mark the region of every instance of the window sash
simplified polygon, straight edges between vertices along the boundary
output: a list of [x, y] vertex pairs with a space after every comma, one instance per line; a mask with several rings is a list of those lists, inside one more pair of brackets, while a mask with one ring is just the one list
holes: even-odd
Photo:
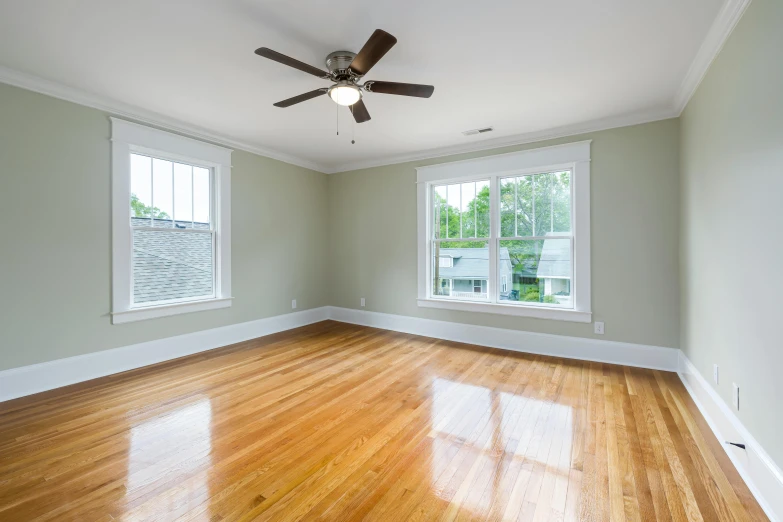
[[[137, 150], [137, 147], [132, 147], [129, 152], [132, 155], [149, 158], [151, 162], [154, 160], [169, 161], [172, 165], [172, 211], [171, 219], [167, 220], [150, 216], [150, 222], [153, 223], [156, 221], [187, 222], [186, 220], [176, 220], [175, 215], [176, 196], [175, 185], [174, 164], [186, 166], [191, 168], [191, 227], [195, 228], [195, 169], [200, 168], [208, 171], [209, 202], [209, 230], [215, 230], [216, 195], [215, 178], [215, 171], [213, 167], [206, 165], [197, 164], [197, 162], [187, 161], [176, 155], [159, 153], [153, 153]], [[154, 170], [151, 164], [150, 169], [151, 200], [150, 204], [154, 207]], [[160, 228], [161, 227], [136, 227], [151, 230]], [[130, 215], [131, 224], [133, 218], [139, 219], [138, 217]], [[170, 230], [182, 230], [175, 226]], [[130, 228], [134, 228], [132, 224]]]
[[[477, 208], [475, 204], [473, 209], [474, 219], [474, 235], [463, 237], [462, 202], [462, 188], [463, 184], [473, 183], [475, 188], [474, 193], [474, 202], [478, 190], [476, 184], [480, 183], [491, 182], [489, 178], [483, 178], [479, 179], [474, 179], [440, 183], [434, 183], [430, 185], [429, 190], [428, 204], [430, 209], [430, 214], [433, 219], [430, 225], [431, 228], [430, 235], [432, 239], [439, 239], [452, 241], [457, 240], [483, 239], [487, 239], [491, 236], [478, 236], [478, 225]], [[440, 219], [436, 227], [434, 219], [436, 212], [435, 197], [437, 188], [442, 187], [446, 187], [446, 197], [445, 206], [448, 210], [449, 205], [448, 198], [448, 186], [459, 185], [460, 197], [459, 210], [460, 208], [460, 237], [450, 238], [442, 238], [438, 237], [440, 230]], [[446, 232], [449, 233], [449, 215], [447, 212], [446, 217]], [[492, 196], [490, 187], [490, 200]], [[491, 220], [491, 208], [490, 210], [490, 222]]]
[[[518, 234], [518, 211], [517, 206], [518, 202], [517, 183], [514, 184], [514, 227], [515, 235], [511, 236], [502, 236], [501, 229], [499, 225], [497, 231], [497, 236], [503, 239], [512, 240], [517, 239], [521, 240], [540, 239], [552, 239], [573, 237], [574, 225], [574, 202], [575, 196], [573, 178], [574, 180], [574, 168], [547, 168], [534, 171], [517, 173], [512, 175], [496, 175], [498, 188], [496, 196], [498, 217], [500, 221], [501, 212], [500, 203], [501, 191], [500, 187], [504, 180], [514, 179], [524, 177], [534, 177], [539, 175], [569, 172], [569, 193], [570, 205], [569, 209], [570, 219], [570, 232], [553, 232], [552, 235], [544, 236], [539, 236], [533, 235], [527, 236]], [[533, 192], [532, 213], [535, 220], [535, 185], [533, 185]], [[535, 233], [535, 221], [531, 224]], [[494, 195], [490, 192], [490, 199]], [[552, 199], [549, 200], [553, 203]]]

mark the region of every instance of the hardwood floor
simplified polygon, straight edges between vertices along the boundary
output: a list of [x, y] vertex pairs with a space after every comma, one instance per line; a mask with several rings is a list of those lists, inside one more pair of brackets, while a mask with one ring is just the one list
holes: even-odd
[[211, 522], [241, 520], [766, 520], [764, 515], [720, 447], [675, 374], [501, 351], [333, 322], [326, 322], [175, 361], [0, 404], [0, 521], [202, 520]]

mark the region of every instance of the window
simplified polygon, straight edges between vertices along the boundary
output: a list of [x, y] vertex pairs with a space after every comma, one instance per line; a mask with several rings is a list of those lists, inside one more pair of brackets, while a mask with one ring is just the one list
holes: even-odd
[[[494, 156], [459, 162], [418, 168], [419, 216], [419, 305], [423, 306], [587, 322], [591, 321], [590, 290], [590, 230], [589, 225], [590, 141]], [[443, 258], [451, 259], [451, 265], [445, 266]]]
[[230, 307], [230, 150], [158, 130], [112, 118], [113, 176], [112, 220], [113, 244], [113, 304], [112, 317], [115, 324], [188, 312]]

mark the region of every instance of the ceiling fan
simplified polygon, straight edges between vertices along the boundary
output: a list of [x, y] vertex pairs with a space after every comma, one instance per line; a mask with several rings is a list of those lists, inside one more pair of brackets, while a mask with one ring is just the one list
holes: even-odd
[[356, 122], [361, 123], [371, 119], [362, 99], [363, 92], [389, 94], [427, 98], [431, 96], [434, 90], [434, 86], [382, 81], [367, 81], [361, 84], [361, 80], [370, 70], [397, 42], [397, 38], [382, 30], [376, 29], [358, 54], [347, 51], [337, 51], [329, 54], [325, 61], [328, 72], [264, 47], [258, 49], [254, 52], [261, 56], [335, 83], [332, 86], [318, 89], [275, 103], [276, 107], [285, 108], [328, 93], [332, 100], [340, 105], [349, 106]]

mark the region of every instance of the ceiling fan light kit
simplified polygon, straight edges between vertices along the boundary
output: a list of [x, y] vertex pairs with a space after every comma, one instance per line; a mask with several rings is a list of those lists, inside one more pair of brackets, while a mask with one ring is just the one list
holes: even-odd
[[345, 106], [349, 106], [353, 105], [361, 99], [361, 94], [360, 87], [350, 82], [342, 81], [329, 88], [328, 92], [332, 100], [339, 105]]
[[356, 122], [361, 123], [371, 119], [363, 100], [362, 91], [383, 94], [391, 94], [424, 98], [429, 98], [434, 91], [434, 86], [391, 82], [375, 81], [359, 82], [370, 70], [397, 42], [396, 37], [378, 28], [357, 54], [347, 51], [337, 51], [329, 54], [325, 61], [328, 72], [299, 61], [265, 47], [255, 50], [256, 54], [334, 83], [330, 88], [317, 89], [273, 104], [278, 107], [285, 108], [328, 93], [331, 99], [339, 105], [349, 106]]

